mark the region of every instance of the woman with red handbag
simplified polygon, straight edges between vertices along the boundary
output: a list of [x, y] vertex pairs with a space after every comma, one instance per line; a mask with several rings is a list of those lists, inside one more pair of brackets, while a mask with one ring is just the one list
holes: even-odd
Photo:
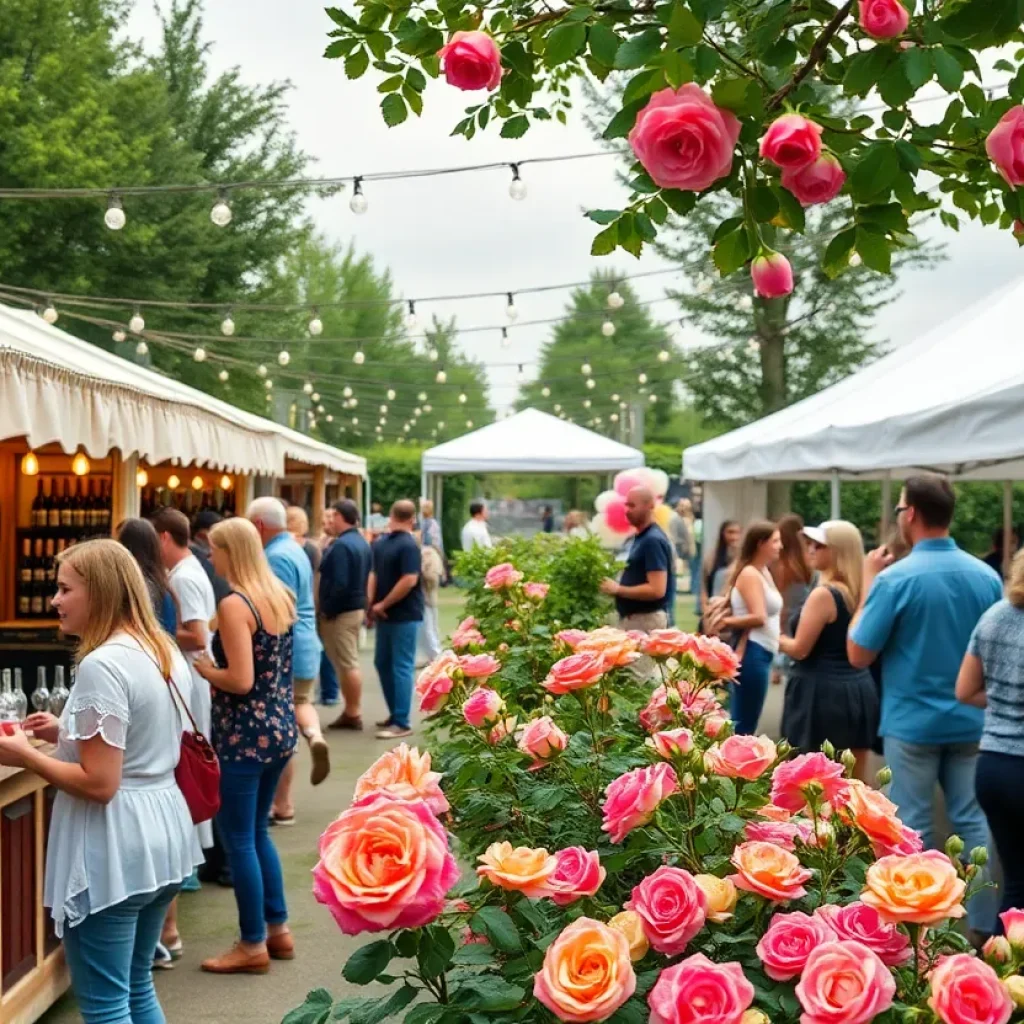
[[193, 666], [214, 688], [212, 714], [213, 743], [220, 761], [221, 806], [216, 820], [228, 853], [239, 916], [240, 940], [228, 953], [203, 961], [202, 969], [216, 973], [266, 973], [271, 959], [293, 959], [294, 943], [287, 925], [287, 910], [280, 862], [268, 829], [271, 806], [280, 776], [296, 746], [297, 731], [289, 672], [296, 607], [293, 595], [274, 575], [266, 559], [258, 531], [249, 520], [239, 517], [220, 522], [209, 533], [214, 570], [229, 581], [233, 592], [218, 605], [218, 627], [212, 646], [215, 660], [202, 655]]
[[[48, 842], [44, 896], [64, 945], [73, 987], [85, 1023], [130, 1020], [138, 1024], [163, 1024], [164, 1018], [152, 981], [150, 968], [167, 907], [200, 858], [193, 855], [193, 816], [176, 780], [185, 716], [169, 684], [175, 685], [187, 701], [192, 687], [188, 666], [156, 619], [142, 572], [129, 552], [114, 540], [101, 539], [78, 544], [60, 556], [54, 605], [62, 632], [79, 638], [77, 680], [59, 721], [49, 714], [34, 714], [25, 721], [26, 731], [0, 738], [0, 763], [30, 769], [57, 788]], [[31, 746], [27, 733], [58, 745], [53, 756]], [[169, 700], [178, 705], [178, 714], [170, 713]]]

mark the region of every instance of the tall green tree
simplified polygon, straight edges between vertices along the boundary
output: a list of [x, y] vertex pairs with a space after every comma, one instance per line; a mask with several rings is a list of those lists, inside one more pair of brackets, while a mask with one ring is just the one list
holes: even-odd
[[[653, 427], [665, 424], [671, 416], [674, 400], [674, 381], [679, 373], [679, 356], [664, 326], [656, 322], [629, 284], [611, 272], [597, 272], [587, 287], [575, 289], [566, 300], [565, 319], [554, 326], [549, 340], [543, 345], [537, 377], [522, 387], [517, 407], [538, 407], [612, 436], [625, 436], [628, 419], [640, 415]], [[623, 301], [620, 308], [609, 308], [609, 295], [618, 294]], [[614, 334], [605, 334], [605, 323], [614, 325]], [[584, 364], [590, 368], [590, 374], [583, 373]]]

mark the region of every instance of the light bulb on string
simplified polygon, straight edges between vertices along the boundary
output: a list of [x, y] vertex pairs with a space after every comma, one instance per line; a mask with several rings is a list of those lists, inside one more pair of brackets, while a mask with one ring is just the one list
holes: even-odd
[[129, 329], [132, 333], [139, 334], [145, 330], [145, 321], [138, 306], [136, 306], [128, 325]]
[[591, 377], [586, 380], [586, 386], [589, 390], [593, 390], [596, 386], [596, 381]]
[[233, 489], [233, 479], [228, 475], [226, 474], [221, 476], [219, 483], [221, 489], [227, 491]]
[[541, 391], [542, 397], [550, 397], [551, 392], [549, 387], [544, 386]]
[[616, 290], [614, 290], [608, 294], [606, 302], [608, 308], [612, 310], [617, 310], [623, 307], [625, 301], [622, 295]]
[[423, 407], [424, 412], [429, 414], [432, 410], [432, 404], [426, 403]]
[[409, 423], [407, 421], [403, 426], [403, 431], [406, 433], [410, 432], [411, 428]]
[[658, 400], [658, 396], [652, 392], [649, 397], [649, 402], [652, 404], [656, 404]]
[[167, 480], [167, 487], [171, 490], [177, 490], [181, 482], [179, 477], [175, 474], [171, 474]]
[[358, 365], [362, 365], [365, 361], [365, 354], [360, 350], [354, 353], [353, 358], [353, 362]]
[[514, 322], [518, 319], [519, 313], [514, 301], [513, 293], [509, 292], [507, 295], [507, 304], [505, 312], [507, 318], [510, 322]]
[[471, 429], [473, 426], [473, 422], [470, 418], [465, 421], [466, 427]]
[[312, 395], [314, 388], [312, 382], [306, 381], [303, 385], [303, 392], [308, 395]]
[[290, 363], [290, 353], [286, 350], [282, 350], [278, 353], [277, 360], [280, 366], [285, 367]]
[[[354, 408], [358, 406], [358, 400], [355, 396], [349, 399], [349, 407]], [[319, 395], [314, 395], [314, 401], [319, 401]]]
[[420, 391], [417, 396], [417, 400], [421, 403], [426, 401], [428, 397], [426, 391]]
[[588, 398], [583, 400], [583, 404], [584, 408], [590, 409], [592, 405], [592, 400]]
[[638, 376], [638, 383], [642, 385], [647, 383], [648, 378], [645, 372], [641, 372]]
[[323, 331], [323, 324], [315, 307], [312, 312], [312, 316], [307, 326], [308, 333], [312, 336], [316, 337], [321, 335]]
[[139, 341], [136, 346], [136, 354], [140, 356], [144, 356], [148, 354], [148, 344], [144, 341]]
[[273, 387], [273, 382], [270, 378], [264, 381], [264, 388], [269, 392]]
[[[382, 427], [379, 425], [375, 427], [375, 431], [378, 435], [382, 433]], [[380, 438], [377, 439], [380, 440]]]
[[611, 320], [607, 320], [602, 323], [601, 330], [602, 335], [609, 338], [615, 335], [616, 331], [616, 326]]
[[609, 397], [611, 397], [611, 401], [615, 402], [619, 401], [619, 395], [618, 393], [614, 393]]
[[382, 426], [386, 425], [387, 419], [386, 421], [386, 417], [382, 416], [381, 416], [378, 421], [381, 426]]
[[467, 400], [467, 396], [464, 392], [459, 394], [458, 398], [459, 404], [466, 404]]
[[394, 389], [390, 388], [386, 391], [386, 396], [389, 401], [394, 401], [397, 393]]
[[611, 413], [609, 417], [610, 422], [617, 423], [619, 419], [618, 413]]
[[627, 409], [628, 405], [625, 401], [620, 401], [619, 403], [619, 407], [622, 411], [623, 410]]
[[202, 491], [205, 485], [202, 476], [197, 475], [192, 478], [191, 485], [194, 490], [198, 491]]
[[215, 226], [223, 228], [227, 226], [232, 220], [232, 211], [227, 190], [220, 189], [217, 198], [210, 211], [210, 220]]
[[309, 429], [312, 430], [316, 429], [317, 425], [317, 421], [314, 417], [309, 420]]
[[670, 352], [666, 349], [661, 349], [658, 354], [658, 360], [663, 363], [667, 363], [670, 358]]
[[37, 457], [34, 452], [29, 451], [22, 457], [20, 465], [21, 473], [26, 476], [32, 477], [38, 475], [39, 471], [39, 462]]
[[313, 391], [311, 395], [311, 400], [315, 403], [320, 401], [320, 397], [319, 392]]
[[592, 368], [589, 362], [584, 362], [581, 366], [580, 370], [581, 374], [585, 376], [589, 376], [592, 372]]
[[350, 209], [354, 214], [361, 215], [367, 212], [368, 206], [368, 201], [363, 193], [362, 184], [362, 177], [356, 176], [353, 180], [353, 192], [349, 204]]
[[508, 348], [510, 344], [510, 340], [508, 335], [507, 328], [503, 327], [501, 329], [501, 348]]
[[342, 394], [345, 399], [352, 397], [353, 392], [351, 387], [346, 385], [343, 389]]
[[438, 384], [442, 384], [446, 383], [447, 379], [447, 375], [443, 367], [438, 370], [435, 379]]
[[509, 165], [512, 171], [512, 181], [509, 187], [509, 194], [512, 199], [516, 201], [523, 201], [527, 196], [527, 188], [525, 183], [521, 179], [519, 165], [514, 163]]
[[383, 415], [388, 412], [388, 408], [387, 404], [381, 404], [379, 407], [379, 412]]
[[404, 326], [409, 333], [415, 333], [420, 328], [420, 321], [416, 314], [415, 305], [415, 300], [408, 300], [408, 311], [404, 319]]
[[206, 350], [202, 347], [198, 347], [194, 350], [193, 357], [195, 362], [200, 363], [205, 362], [207, 355]]
[[418, 406], [413, 409], [413, 415], [416, 419], [422, 414], [422, 409]]
[[59, 315], [52, 300], [47, 302], [47, 304], [42, 313], [42, 317], [46, 323], [53, 325], [57, 322]]
[[117, 327], [112, 334], [112, 338], [115, 343], [122, 343], [126, 341], [127, 335], [123, 329]]
[[229, 373], [227, 369], [223, 369], [218, 373], [218, 378], [222, 383], [226, 383], [229, 379]]
[[322, 404], [318, 404], [317, 407], [317, 412], [321, 414], [325, 413], [325, 408]]
[[351, 422], [353, 426], [357, 426], [359, 422], [359, 420], [358, 416], [354, 416], [351, 418]]
[[114, 231], [123, 229], [126, 223], [126, 217], [120, 196], [115, 193], [111, 193], [108, 199], [108, 203], [107, 208], [104, 214], [104, 222], [107, 228]]
[[72, 461], [71, 467], [73, 474], [80, 477], [88, 475], [91, 468], [89, 460], [84, 452], [78, 452], [74, 457]]
[[266, 378], [268, 371], [266, 365], [260, 364], [257, 368], [257, 374], [262, 378]]
[[220, 326], [221, 332], [224, 336], [229, 337], [233, 336], [235, 331], [235, 324], [229, 310], [222, 321]]
[[445, 426], [445, 421], [442, 420], [438, 422], [438, 429], [444, 430]]
[[558, 403], [554, 404], [553, 409], [556, 413], [560, 413], [562, 409], [561, 404]]
[[326, 421], [329, 423], [333, 423], [333, 419], [334, 419], [332, 414], [328, 414], [326, 417]]
[[148, 473], [144, 468], [137, 469], [136, 478], [136, 485], [140, 488], [145, 488], [148, 484], [149, 480]]

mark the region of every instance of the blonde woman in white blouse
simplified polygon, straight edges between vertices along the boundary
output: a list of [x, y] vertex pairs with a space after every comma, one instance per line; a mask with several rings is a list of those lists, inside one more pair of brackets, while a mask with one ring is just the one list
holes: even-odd
[[26, 731], [58, 745], [54, 756], [33, 748], [24, 732], [0, 739], [0, 763], [30, 769], [56, 788], [47, 857], [44, 897], [64, 946], [79, 1009], [86, 1024], [165, 1024], [153, 984], [150, 969], [166, 908], [194, 867], [192, 818], [173, 775], [179, 759], [183, 717], [166, 680], [172, 678], [186, 701], [190, 698], [191, 678], [187, 664], [156, 620], [141, 571], [129, 552], [115, 541], [103, 539], [74, 546], [59, 559], [58, 590], [53, 602], [63, 632], [79, 638], [77, 681], [61, 718], [39, 713], [26, 720]]

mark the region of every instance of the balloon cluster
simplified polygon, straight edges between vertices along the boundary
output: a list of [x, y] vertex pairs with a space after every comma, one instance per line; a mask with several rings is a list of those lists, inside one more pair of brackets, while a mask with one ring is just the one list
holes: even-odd
[[613, 489], [601, 493], [595, 500], [596, 515], [592, 523], [593, 530], [605, 547], [618, 549], [634, 531], [626, 516], [625, 501], [630, 490], [636, 487], [647, 487], [654, 493], [656, 500], [654, 516], [655, 522], [663, 529], [667, 529], [672, 513], [664, 501], [669, 485], [668, 475], [664, 471], [645, 468], [622, 471], [615, 477]]

